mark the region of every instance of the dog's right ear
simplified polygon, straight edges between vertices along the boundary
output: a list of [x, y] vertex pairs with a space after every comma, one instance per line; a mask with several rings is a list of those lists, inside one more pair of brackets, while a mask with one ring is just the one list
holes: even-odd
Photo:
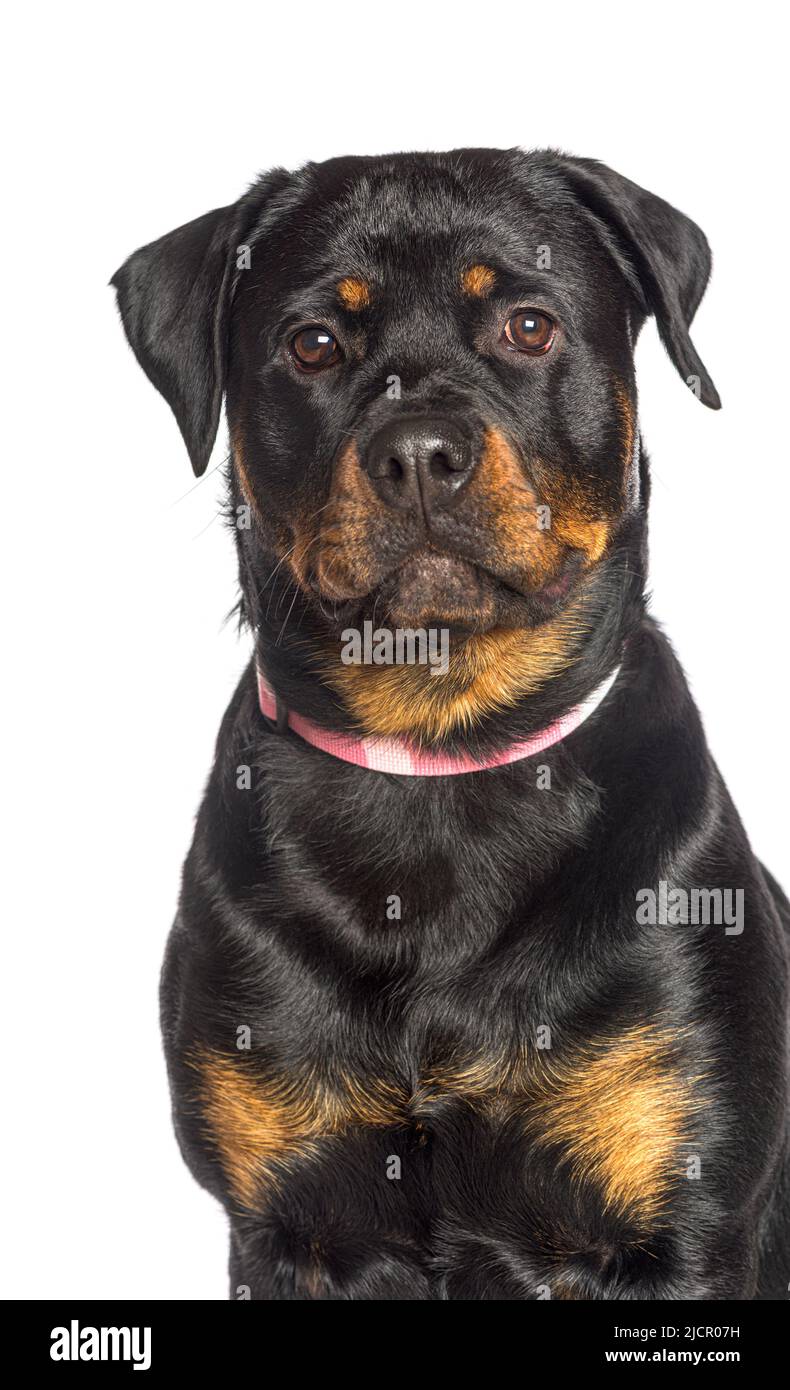
[[126, 335], [142, 367], [172, 408], [184, 438], [196, 476], [201, 476], [207, 467], [218, 428], [225, 381], [229, 308], [237, 254], [238, 204], [210, 212], [133, 253], [112, 278]]
[[603, 231], [606, 244], [633, 288], [635, 281], [646, 312], [654, 314], [662, 341], [677, 371], [704, 404], [716, 410], [721, 404], [718, 392], [690, 337], [689, 327], [705, 290], [711, 268], [710, 248], [700, 227], [668, 203], [596, 160], [562, 156], [562, 168], [581, 205], [591, 214], [599, 234]]

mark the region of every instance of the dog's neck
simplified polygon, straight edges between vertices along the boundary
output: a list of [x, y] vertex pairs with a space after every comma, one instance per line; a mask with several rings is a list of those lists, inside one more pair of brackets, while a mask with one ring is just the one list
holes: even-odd
[[261, 713], [280, 735], [290, 730], [307, 743], [342, 761], [374, 771], [395, 775], [443, 777], [501, 767], [543, 752], [568, 736], [594, 713], [606, 698], [616, 681], [620, 669], [619, 664], [593, 691], [586, 699], [526, 739], [513, 741], [498, 750], [472, 757], [467, 754], [424, 751], [408, 738], [385, 738], [333, 732], [287, 708], [271, 686], [264, 672], [257, 668], [258, 701]]

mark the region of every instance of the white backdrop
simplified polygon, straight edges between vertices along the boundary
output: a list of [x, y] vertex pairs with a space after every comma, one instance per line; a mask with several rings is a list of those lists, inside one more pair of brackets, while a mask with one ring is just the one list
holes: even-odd
[[3, 230], [3, 348], [10, 391], [4, 417], [4, 787], [3, 1108], [3, 1293], [8, 1297], [225, 1298], [225, 1218], [183, 1167], [172, 1135], [157, 1019], [157, 976], [191, 828], [220, 718], [247, 653], [223, 619], [235, 599], [232, 543], [218, 519], [219, 472], [195, 485], [174, 419], [136, 365], [118, 325], [108, 276], [135, 247], [239, 194], [260, 169], [345, 153], [482, 145], [551, 145], [603, 159], [694, 217], [714, 247], [714, 275], [693, 335], [725, 403], [718, 416], [699, 405], [668, 364], [651, 323], [638, 347], [641, 423], [653, 460], [652, 607], [669, 630], [689, 674], [713, 747], [758, 853], [790, 885], [786, 831], [786, 568], [788, 563], [786, 153], [781, 129], [786, 84], [771, 4], [752, 3], [743, 21], [724, 5], [499, 2], [480, 11], [456, 3], [180, 4], [139, 0], [127, 7], [40, 4], [15, 24], [3, 87], [4, 131], [12, 146]]

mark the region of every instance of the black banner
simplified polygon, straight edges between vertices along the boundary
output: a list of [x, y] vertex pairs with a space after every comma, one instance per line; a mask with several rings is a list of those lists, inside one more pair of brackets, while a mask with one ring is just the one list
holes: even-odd
[[[313, 1367], [323, 1375], [333, 1373], [332, 1362], [343, 1348], [334, 1371], [346, 1375], [355, 1363], [353, 1337], [360, 1336], [358, 1374], [367, 1378], [418, 1369], [421, 1380], [457, 1367], [458, 1357], [485, 1355], [489, 1379], [512, 1374], [515, 1348], [526, 1380], [537, 1367], [558, 1372], [592, 1369], [606, 1379], [610, 1371], [659, 1365], [744, 1369], [751, 1373], [783, 1362], [790, 1319], [785, 1303], [532, 1303], [520, 1313], [480, 1308], [457, 1321], [450, 1305], [421, 1315], [414, 1304], [336, 1309], [334, 1315], [303, 1304], [96, 1302], [5, 1303], [6, 1336], [24, 1369], [57, 1377], [129, 1375], [143, 1383], [185, 1372], [236, 1374], [283, 1378], [287, 1364], [300, 1377]], [[378, 1370], [370, 1368], [371, 1332], [376, 1338]]]

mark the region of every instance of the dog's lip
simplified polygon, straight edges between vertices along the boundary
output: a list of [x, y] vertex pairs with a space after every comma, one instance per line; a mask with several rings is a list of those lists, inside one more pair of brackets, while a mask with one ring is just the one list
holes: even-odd
[[[428, 542], [411, 549], [395, 563], [378, 574], [375, 583], [368, 588], [348, 595], [346, 601], [354, 601], [361, 602], [370, 597], [384, 585], [396, 578], [399, 573], [412, 567], [423, 566], [471, 571], [475, 576], [485, 574], [493, 580], [497, 577], [472, 559], [454, 552], [436, 547]], [[316, 572], [312, 569], [308, 578], [309, 585], [319, 597], [332, 597], [322, 592]]]
[[429, 544], [417, 548], [410, 552], [386, 577], [390, 578], [409, 567], [427, 567], [439, 570], [450, 568], [456, 568], [460, 570], [473, 570], [479, 573], [484, 568], [468, 557]]
[[[480, 561], [468, 556], [436, 546], [429, 541], [416, 547], [377, 577], [376, 582], [367, 589], [349, 596], [343, 601], [349, 603], [363, 603], [374, 596], [384, 586], [396, 579], [400, 572], [411, 567], [436, 562], [436, 568], [446, 567], [457, 571], [466, 570], [478, 580], [486, 580], [511, 600], [522, 603], [533, 603], [549, 612], [565, 600], [576, 585], [584, 568], [584, 557], [581, 552], [570, 548], [558, 572], [541, 587], [530, 589], [521, 588]], [[311, 583], [319, 599], [325, 597], [318, 586], [315, 575], [310, 575]]]
[[449, 562], [453, 567], [472, 571], [476, 578], [485, 578], [513, 598], [552, 604], [564, 599], [575, 585], [584, 567], [584, 557], [581, 551], [569, 549], [557, 573], [542, 585], [536, 588], [525, 589], [513, 583], [482, 562], [471, 557], [437, 547], [429, 543], [412, 552], [383, 576], [370, 592], [395, 576], [412, 562], [421, 564], [434, 559], [438, 562]]

